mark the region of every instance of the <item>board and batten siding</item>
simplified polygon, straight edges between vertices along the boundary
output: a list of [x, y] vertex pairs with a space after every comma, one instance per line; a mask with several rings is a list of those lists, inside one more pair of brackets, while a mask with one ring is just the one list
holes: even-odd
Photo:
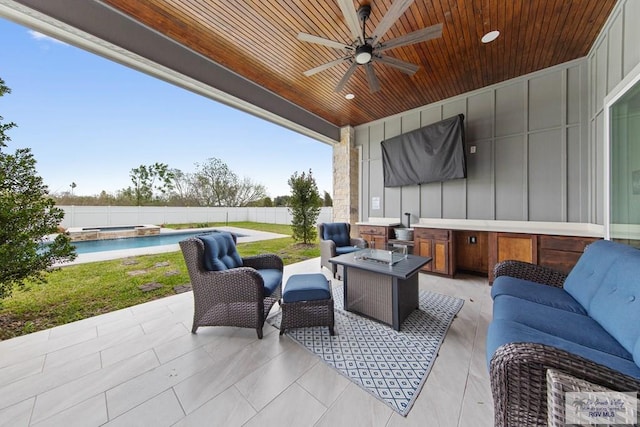
[[[397, 217], [405, 221], [404, 212], [412, 213], [412, 221], [423, 218], [505, 220], [569, 222], [604, 224], [605, 201], [604, 196], [605, 175], [604, 154], [604, 99], [640, 62], [640, 0], [619, 0], [587, 56], [576, 60], [360, 126], [355, 128], [355, 143], [360, 149], [360, 220], [366, 220], [370, 217]], [[465, 115], [466, 144], [468, 179], [395, 188], [384, 188], [380, 141], [460, 113]], [[379, 200], [379, 208], [374, 210], [373, 199]], [[476, 146], [476, 154], [470, 154], [470, 146]]]
[[[405, 221], [404, 212], [412, 213], [411, 222], [425, 218], [574, 222], [591, 222], [589, 196], [588, 112], [587, 63], [583, 58], [384, 119], [355, 127], [355, 144], [360, 147], [361, 165], [361, 221], [371, 217], [398, 217]], [[384, 140], [461, 113], [465, 116], [467, 179], [392, 188], [384, 188], [380, 142]], [[472, 145], [477, 152], [470, 153]]]

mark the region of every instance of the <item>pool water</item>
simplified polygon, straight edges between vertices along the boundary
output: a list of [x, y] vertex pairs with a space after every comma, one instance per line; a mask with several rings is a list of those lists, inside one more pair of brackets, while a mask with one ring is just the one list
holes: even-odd
[[[212, 232], [213, 230], [202, 231], [169, 233], [162, 233], [157, 235], [111, 239], [72, 242], [72, 245], [75, 246], [77, 254], [82, 254], [106, 251], [130, 249], [175, 244], [184, 239], [195, 236]], [[233, 233], [238, 237], [243, 237], [243, 234]]]

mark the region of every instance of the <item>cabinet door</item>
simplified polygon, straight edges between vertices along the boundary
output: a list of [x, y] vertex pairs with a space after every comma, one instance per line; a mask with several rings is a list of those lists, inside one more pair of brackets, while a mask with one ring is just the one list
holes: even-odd
[[369, 241], [370, 242], [374, 240], [374, 236], [370, 234], [361, 233], [360, 236], [363, 239], [367, 242], [367, 245], [369, 245]]
[[440, 240], [432, 240], [432, 255], [433, 259], [431, 263], [432, 267], [432, 271], [437, 273], [444, 274], [450, 274], [449, 269], [449, 242]]
[[530, 234], [491, 232], [489, 235], [489, 282], [493, 284], [493, 270], [496, 264], [502, 261], [509, 260], [517, 260], [537, 264], [537, 235]]
[[[424, 257], [433, 257], [433, 240], [429, 239], [419, 238], [415, 239], [416, 243], [415, 248], [417, 251], [416, 255]], [[422, 267], [422, 271], [433, 271], [433, 260]]]
[[376, 249], [386, 249], [387, 245], [387, 241], [386, 236], [373, 236], [373, 239], [375, 246]]
[[361, 238], [363, 238], [367, 243], [368, 247], [372, 247], [372, 243], [373, 241], [373, 246], [377, 249], [385, 249], [386, 245], [386, 241], [385, 236], [369, 234], [361, 234]]

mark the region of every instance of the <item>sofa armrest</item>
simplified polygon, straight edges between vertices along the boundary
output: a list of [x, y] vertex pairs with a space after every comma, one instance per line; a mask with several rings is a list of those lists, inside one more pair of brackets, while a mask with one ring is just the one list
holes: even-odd
[[510, 343], [497, 348], [490, 361], [490, 377], [494, 406], [495, 426], [547, 425], [547, 386], [546, 375], [548, 369], [553, 369], [602, 387], [623, 392], [640, 390], [640, 379], [634, 378], [579, 356], [551, 346], [532, 343]]
[[526, 262], [513, 260], [506, 260], [495, 265], [494, 270], [494, 277], [504, 276], [508, 276], [557, 287], [562, 287], [566, 279], [567, 274], [554, 270], [550, 268]]
[[[608, 393], [608, 397], [619, 399], [623, 410], [615, 411], [616, 417], [616, 423], [633, 425], [637, 423], [637, 417], [638, 399], [632, 394], [627, 394], [613, 390], [573, 376], [554, 369], [548, 369], [546, 374], [548, 419], [547, 426], [552, 427], [566, 427], [568, 417], [571, 422], [580, 419], [580, 424], [591, 424], [596, 420], [587, 418], [583, 419], [579, 415], [588, 415], [584, 413], [566, 413], [567, 405], [566, 397], [568, 392], [580, 392], [579, 398], [583, 397], [591, 401], [602, 400], [600, 393]], [[572, 401], [568, 402], [572, 407], [570, 411], [579, 409]]]
[[368, 245], [366, 241], [362, 238], [350, 238], [350, 245], [352, 246], [356, 246], [360, 248], [366, 248]]
[[332, 276], [335, 276], [336, 270], [336, 266], [328, 261], [328, 260], [336, 255], [336, 249], [335, 251], [336, 246], [334, 241], [330, 240], [324, 240], [320, 239], [319, 243], [321, 255], [321, 267], [325, 267], [332, 272]]
[[260, 254], [258, 255], [250, 256], [242, 258], [244, 266], [249, 267], [256, 269], [277, 269], [283, 272], [283, 261], [280, 257], [275, 254]]
[[256, 302], [261, 301], [264, 297], [263, 279], [254, 268], [247, 267], [240, 267], [231, 269], [219, 271], [205, 271], [191, 277], [191, 281], [193, 292], [201, 298], [209, 298], [226, 303], [254, 301]]

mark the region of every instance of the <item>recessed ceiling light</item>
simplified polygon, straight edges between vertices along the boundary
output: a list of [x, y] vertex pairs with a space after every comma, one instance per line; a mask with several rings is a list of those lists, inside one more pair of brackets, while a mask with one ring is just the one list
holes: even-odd
[[490, 32], [489, 32], [484, 35], [481, 40], [484, 43], [489, 43], [493, 41], [499, 37], [500, 33], [499, 31], [495, 30]]
[[351, 93], [349, 93], [345, 95], [345, 98], [349, 100], [354, 99], [355, 97], [355, 95]]

